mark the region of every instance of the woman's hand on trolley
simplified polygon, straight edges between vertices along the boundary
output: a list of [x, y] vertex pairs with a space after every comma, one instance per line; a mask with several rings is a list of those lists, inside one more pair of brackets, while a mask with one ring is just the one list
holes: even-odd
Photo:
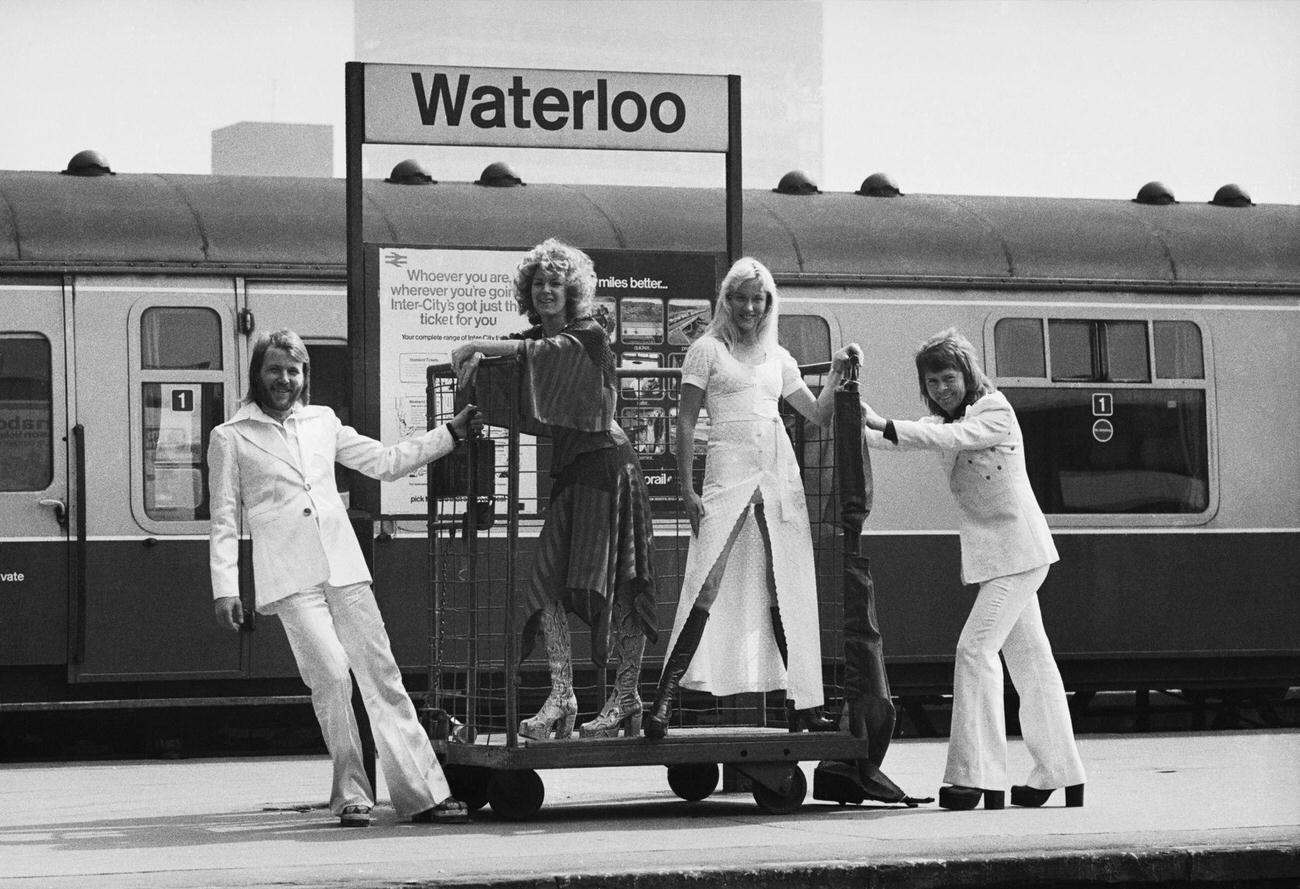
[[832, 358], [832, 371], [843, 376], [849, 374], [851, 367], [855, 364], [860, 366], [864, 355], [863, 351], [857, 343], [850, 343], [835, 353]]
[[478, 348], [477, 343], [472, 342], [459, 345], [451, 352], [450, 359], [451, 365], [457, 376], [457, 387], [463, 389], [473, 383], [477, 368], [484, 355]]

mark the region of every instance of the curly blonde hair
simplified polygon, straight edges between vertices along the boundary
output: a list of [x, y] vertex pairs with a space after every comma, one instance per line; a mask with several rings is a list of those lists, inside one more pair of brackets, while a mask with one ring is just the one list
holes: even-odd
[[584, 252], [553, 237], [539, 244], [527, 253], [517, 266], [514, 279], [515, 294], [520, 314], [526, 315], [533, 324], [541, 323], [541, 317], [534, 308], [531, 292], [533, 280], [538, 273], [557, 276], [565, 285], [566, 297], [566, 314], [569, 321], [592, 312], [596, 283], [596, 275], [593, 262]]

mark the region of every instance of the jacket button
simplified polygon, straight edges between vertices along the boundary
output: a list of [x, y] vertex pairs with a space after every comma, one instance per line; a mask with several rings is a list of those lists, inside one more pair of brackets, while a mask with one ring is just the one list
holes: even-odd
[[306, 483], [305, 486], [305, 490], [309, 492], [312, 488], [312, 487], [310, 483]]
[[309, 516], [312, 514], [312, 510], [309, 506], [308, 508], [304, 508], [303, 512], [304, 516]]

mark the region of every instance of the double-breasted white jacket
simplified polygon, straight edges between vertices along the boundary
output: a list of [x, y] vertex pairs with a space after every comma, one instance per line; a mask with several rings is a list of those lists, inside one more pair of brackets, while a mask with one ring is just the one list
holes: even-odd
[[914, 421], [893, 421], [898, 444], [888, 441], [880, 431], [864, 430], [867, 445], [884, 449], [936, 449], [958, 506], [963, 583], [973, 584], [1051, 564], [1059, 559], [1050, 531], [1029, 482], [1025, 465], [1022, 434], [1012, 406], [1000, 392], [994, 391], [972, 403], [961, 418], [948, 423], [933, 415]]
[[241, 514], [251, 536], [256, 606], [260, 612], [280, 599], [325, 582], [338, 587], [372, 580], [335, 482], [335, 462], [384, 481], [396, 480], [451, 451], [455, 442], [443, 426], [388, 447], [343, 424], [328, 406], [299, 406], [287, 422], [296, 424], [298, 453], [293, 453], [284, 430], [255, 404], [245, 404], [232, 418], [213, 430], [208, 450], [211, 527], [210, 536], [210, 567], [214, 598], [238, 595], [238, 545]]

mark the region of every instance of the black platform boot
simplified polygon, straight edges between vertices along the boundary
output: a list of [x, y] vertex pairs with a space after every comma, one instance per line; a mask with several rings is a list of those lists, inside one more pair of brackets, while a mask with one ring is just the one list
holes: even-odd
[[710, 612], [693, 606], [664, 666], [652, 711], [644, 720], [643, 729], [646, 738], [662, 738], [666, 736], [668, 724], [681, 679], [688, 668], [699, 645]]
[[[820, 707], [796, 710], [793, 702], [787, 698], [785, 705], [788, 729], [792, 734], [805, 730], [812, 732], [828, 732], [838, 730], [838, 724], [822, 714]], [[776, 644], [784, 665], [788, 668], [788, 646], [778, 606], [771, 606], [770, 611]]]

